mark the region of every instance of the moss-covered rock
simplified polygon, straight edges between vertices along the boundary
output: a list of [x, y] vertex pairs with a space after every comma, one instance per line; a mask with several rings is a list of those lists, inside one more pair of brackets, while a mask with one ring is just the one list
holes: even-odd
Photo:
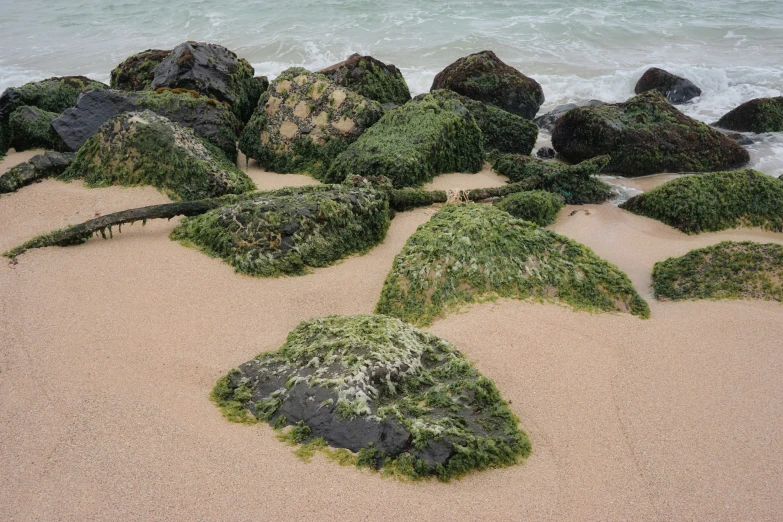
[[562, 198], [546, 191], [537, 190], [533, 191], [517, 192], [504, 197], [497, 203], [497, 207], [515, 217], [523, 220], [532, 222], [540, 226], [547, 226], [555, 222], [558, 212], [563, 208], [564, 204]]
[[193, 129], [196, 135], [219, 147], [231, 161], [236, 162], [237, 154], [236, 148], [237, 134], [240, 124], [227, 105], [192, 91], [162, 89], [159, 91], [120, 92], [113, 90], [93, 90], [80, 97], [76, 107], [67, 110], [52, 123], [54, 130], [73, 151], [77, 150], [108, 120], [122, 113], [150, 110], [179, 124]]
[[149, 110], [141, 112], [124, 113], [109, 120], [91, 137], [79, 151], [74, 162], [60, 177], [65, 180], [83, 178], [88, 185], [95, 187], [114, 185], [150, 185], [159, 189], [174, 200], [194, 200], [247, 192], [255, 189], [253, 182], [241, 171], [216, 147], [196, 136], [193, 131]]
[[728, 229], [742, 226], [759, 227], [775, 231], [783, 231], [783, 181], [771, 177], [753, 170], [719, 172], [678, 178], [628, 200], [619, 206], [634, 213], [659, 220], [688, 234]]
[[418, 330], [396, 319], [378, 315], [329, 316], [304, 322], [290, 333], [284, 345], [277, 351], [264, 353], [233, 370], [217, 382], [212, 396], [229, 419], [248, 422], [265, 421], [276, 427], [294, 426], [287, 439], [306, 444], [324, 444], [358, 453], [352, 460], [361, 466], [369, 466], [404, 477], [419, 478], [434, 476], [444, 480], [478, 470], [515, 464], [530, 454], [530, 443], [492, 381], [481, 375], [453, 345], [433, 335]]
[[165, 50], [149, 49], [133, 55], [126, 59], [111, 71], [110, 84], [111, 89], [130, 91], [139, 91], [150, 87], [154, 77], [156, 68], [173, 50]]
[[385, 236], [390, 220], [387, 196], [372, 189], [325, 185], [321, 186], [292, 188], [258, 193], [243, 197], [236, 203], [182, 221], [172, 234], [172, 238], [198, 247], [210, 255], [222, 258], [239, 272], [255, 276], [303, 275], [311, 268], [327, 266], [349, 255], [365, 251], [381, 242]]
[[644, 73], [635, 86], [635, 93], [639, 94], [650, 91], [656, 91], [663, 95], [668, 101], [674, 104], [681, 104], [701, 95], [701, 89], [688, 79], [673, 74], [660, 68], [652, 67]]
[[9, 119], [9, 126], [11, 138], [10, 145], [17, 151], [21, 151], [38, 148], [57, 151], [68, 151], [69, 149], [54, 131], [50, 123], [60, 115], [45, 111], [36, 107], [26, 106], [21, 106], [12, 113]]
[[730, 242], [726, 241], [713, 246], [692, 251], [683, 256], [656, 263], [653, 270], [653, 285], [656, 298], [677, 300], [686, 299], [758, 299], [783, 301], [783, 245], [775, 244], [762, 244], [748, 241], [742, 242]]
[[155, 68], [154, 77], [149, 88], [155, 90], [159, 88], [184, 88], [230, 104], [235, 115], [241, 122], [247, 122], [252, 115], [263, 92], [263, 83], [254, 79], [254, 68], [244, 59], [238, 58], [235, 53], [222, 46], [208, 43], [188, 41], [179, 45]]
[[783, 132], [783, 96], [771, 98], [759, 98], [751, 100], [742, 104], [723, 116], [714, 125], [721, 128], [742, 132], [764, 133], [769, 132]]
[[523, 155], [511, 154], [502, 154], [492, 157], [492, 167], [496, 172], [509, 178], [511, 182], [524, 182], [529, 184], [529, 190], [543, 190], [562, 197], [569, 204], [587, 204], [604, 202], [613, 195], [612, 187], [596, 178], [610, 159], [604, 155], [584, 161], [576, 165], [569, 165], [561, 163], [542, 160]]
[[431, 94], [390, 110], [371, 128], [334, 160], [326, 176], [326, 181], [339, 183], [351, 175], [368, 176], [386, 176], [397, 188], [421, 185], [441, 173], [454, 172], [476, 172], [480, 170], [483, 162], [482, 134], [473, 117], [467, 109], [458, 99]]
[[255, 113], [243, 132], [239, 146], [248, 158], [256, 159], [259, 164], [276, 172], [286, 173], [293, 172], [307, 173], [319, 179], [323, 179], [333, 159], [369, 127], [381, 118], [383, 111], [379, 103], [364, 97], [336, 84], [323, 75], [295, 67], [286, 70], [274, 81], [261, 99]]
[[403, 75], [394, 65], [384, 63], [370, 56], [362, 56], [358, 54], [351, 55], [348, 59], [320, 71], [320, 73], [328, 77], [337, 84], [347, 88], [365, 97], [376, 101], [385, 106], [404, 104], [411, 100], [411, 94]]
[[637, 294], [627, 276], [617, 268], [595, 255], [589, 248], [529, 222], [518, 219], [493, 206], [469, 203], [462, 205], [447, 205], [414, 233], [397, 256], [382, 289], [376, 312], [396, 317], [416, 325], [428, 325], [435, 318], [457, 310], [467, 304], [500, 297], [519, 299], [554, 299], [578, 309], [629, 312], [644, 318], [650, 314], [647, 303]]
[[22, 187], [47, 177], [57, 176], [63, 173], [66, 168], [73, 162], [75, 154], [71, 153], [66, 153], [47, 151], [42, 154], [36, 155], [26, 162], [14, 166], [0, 176], [0, 194], [16, 191]]
[[604, 171], [631, 176], [637, 176], [661, 172], [706, 172], [740, 167], [749, 161], [749, 154], [742, 146], [716, 130], [683, 114], [674, 107], [656, 90], [639, 95], [624, 103], [603, 105], [598, 107], [583, 107], [571, 110], [557, 120], [552, 138], [553, 146], [560, 156], [570, 162], [576, 163], [600, 155], [610, 155], [611, 160]]
[[448, 89], [468, 97], [502, 109], [527, 119], [533, 119], [544, 100], [543, 90], [537, 82], [501, 61], [492, 51], [483, 51], [459, 59], [437, 74], [430, 90]]

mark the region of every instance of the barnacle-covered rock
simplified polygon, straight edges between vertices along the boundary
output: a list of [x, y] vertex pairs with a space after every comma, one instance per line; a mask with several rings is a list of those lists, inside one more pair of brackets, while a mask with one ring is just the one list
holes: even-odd
[[476, 470], [513, 464], [530, 454], [530, 443], [492, 381], [480, 374], [454, 346], [440, 338], [416, 329], [396, 319], [379, 315], [328, 316], [304, 322], [290, 333], [284, 345], [277, 351], [264, 353], [235, 369], [219, 380], [212, 397], [232, 420], [265, 421], [277, 427], [293, 425], [292, 440], [304, 443], [324, 442], [330, 446], [358, 452], [357, 464], [390, 470], [416, 479], [433, 475], [445, 480]]
[[470, 203], [445, 206], [411, 236], [402, 251], [396, 257], [382, 289], [376, 312], [396, 317], [416, 325], [428, 325], [437, 317], [457, 310], [464, 305], [497, 297], [551, 299], [590, 311], [626, 312], [643, 317], [649, 316], [648, 305], [636, 292], [626, 274], [594, 254], [589, 248], [532, 223], [518, 219], [493, 206]]
[[298, 172], [307, 173], [322, 179], [333, 159], [382, 116], [383, 112], [379, 103], [338, 85], [323, 75], [295, 67], [286, 70], [274, 81], [259, 102], [257, 109], [242, 135], [239, 146], [248, 158], [256, 159], [259, 164], [274, 171], [283, 173]]
[[110, 88], [113, 89], [129, 91], [139, 91], [148, 88], [151, 84], [154, 77], [156, 68], [173, 50], [167, 50], [149, 49], [133, 55], [126, 59], [111, 71], [110, 82]]
[[357, 53], [352, 55], [347, 59], [320, 71], [320, 73], [328, 77], [337, 84], [345, 87], [367, 98], [374, 100], [387, 107], [404, 104], [411, 100], [411, 94], [403, 75], [394, 65], [384, 63], [370, 56], [362, 56]]
[[255, 189], [253, 182], [241, 171], [216, 147], [196, 136], [193, 131], [149, 110], [141, 112], [124, 113], [109, 120], [91, 137], [79, 151], [74, 162], [60, 177], [66, 179], [84, 178], [88, 186], [131, 185], [152, 185], [176, 200], [194, 200], [246, 192]]

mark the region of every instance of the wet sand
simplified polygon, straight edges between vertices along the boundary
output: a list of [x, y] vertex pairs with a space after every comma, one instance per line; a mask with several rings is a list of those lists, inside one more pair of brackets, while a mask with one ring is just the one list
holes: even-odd
[[[429, 330], [455, 343], [500, 389], [533, 441], [533, 455], [522, 465], [473, 474], [453, 483], [404, 483], [316, 458], [303, 464], [267, 425], [247, 426], [228, 423], [207, 397], [218, 376], [262, 351], [277, 349], [298, 322], [322, 315], [371, 313], [393, 259], [408, 237], [432, 215], [432, 208], [397, 214], [382, 246], [303, 277], [262, 279], [235, 274], [230, 266], [167, 239], [177, 219], [124, 228], [113, 240], [94, 239], [81, 246], [31, 250], [14, 265], [0, 261], [0, 502], [1, 520], [415, 520], [670, 520], [674, 519], [775, 520], [783, 513], [783, 349], [783, 309], [778, 302], [651, 302], [652, 318], [645, 321], [626, 315], [590, 314], [556, 306], [513, 301], [485, 304], [436, 322]], [[645, 295], [653, 262], [725, 238], [767, 238], [768, 234], [745, 230], [691, 237], [609, 205], [564, 208], [554, 229], [588, 245], [627, 272]], [[5, 250], [36, 234], [108, 211], [167, 201], [152, 188], [91, 188], [49, 180], [0, 197], [0, 249]], [[276, 176], [258, 175], [255, 182], [276, 183]]]

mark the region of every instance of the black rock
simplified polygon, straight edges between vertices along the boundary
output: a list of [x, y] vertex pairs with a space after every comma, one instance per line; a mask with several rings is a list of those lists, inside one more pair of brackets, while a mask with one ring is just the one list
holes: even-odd
[[673, 74], [662, 69], [653, 67], [647, 70], [639, 80], [635, 87], [635, 93], [638, 94], [649, 91], [658, 91], [673, 104], [681, 104], [701, 95], [702, 90], [689, 80]]
[[75, 155], [72, 153], [48, 152], [34, 156], [28, 161], [13, 167], [7, 172], [0, 176], [0, 193], [13, 192], [24, 186], [40, 180], [44, 178], [57, 176], [63, 173], [68, 166], [73, 162]]
[[556, 153], [554, 149], [547, 147], [542, 147], [537, 150], [536, 157], [544, 159], [555, 159]]
[[571, 103], [560, 105], [556, 107], [551, 111], [535, 118], [533, 121], [537, 124], [539, 128], [544, 129], [550, 132], [553, 132], [557, 120], [570, 110], [585, 106], [600, 106], [606, 103], [598, 100], [591, 100], [586, 103], [579, 104]]
[[783, 132], [783, 96], [772, 98], [759, 98], [751, 100], [742, 104], [726, 114], [714, 125], [725, 129], [743, 132], [765, 133], [770, 132]]

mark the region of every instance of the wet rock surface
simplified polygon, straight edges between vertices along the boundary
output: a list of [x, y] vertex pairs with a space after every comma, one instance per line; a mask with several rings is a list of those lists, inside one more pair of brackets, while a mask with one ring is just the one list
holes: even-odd
[[551, 133], [554, 131], [556, 121], [566, 113], [571, 110], [584, 106], [595, 107], [605, 105], [604, 102], [597, 100], [591, 100], [583, 104], [576, 104], [572, 103], [560, 105], [556, 107], [551, 111], [542, 115], [537, 117], [533, 120], [539, 128], [546, 130]]
[[681, 104], [701, 95], [701, 89], [688, 79], [672, 74], [665, 70], [653, 67], [647, 70], [639, 80], [635, 86], [635, 93], [639, 94], [650, 91], [656, 91], [663, 95], [667, 100], [673, 104]]
[[757, 98], [742, 104], [723, 116], [714, 125], [721, 128], [735, 131], [760, 133], [773, 132], [783, 132], [783, 97], [775, 97], [773, 98]]

